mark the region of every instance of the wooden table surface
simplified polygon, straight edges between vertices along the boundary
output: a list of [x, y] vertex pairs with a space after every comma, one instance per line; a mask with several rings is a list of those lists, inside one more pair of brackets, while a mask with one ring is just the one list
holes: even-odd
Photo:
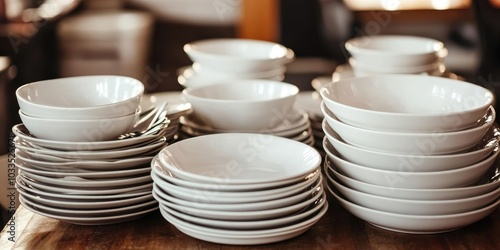
[[337, 204], [329, 194], [330, 207], [325, 216], [307, 232], [299, 236], [282, 242], [264, 245], [252, 246], [233, 246], [217, 244], [195, 239], [182, 233], [169, 223], [156, 211], [136, 220], [112, 225], [98, 226], [87, 226], [73, 225], [33, 213], [21, 206], [17, 210], [14, 216], [15, 229], [13, 234], [9, 225], [4, 228], [0, 236], [0, 249], [90, 249], [94, 250], [103, 249], [270, 249], [416, 249], [500, 249], [500, 209], [478, 222], [458, 230], [441, 234], [417, 235], [397, 233], [381, 229], [371, 225], [351, 215]]

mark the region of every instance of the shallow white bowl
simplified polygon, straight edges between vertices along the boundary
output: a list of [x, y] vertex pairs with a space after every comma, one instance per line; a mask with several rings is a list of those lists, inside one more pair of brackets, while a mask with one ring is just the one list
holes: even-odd
[[435, 132], [456, 131], [471, 127], [485, 114], [494, 101], [494, 96], [492, 92], [478, 85], [457, 80], [442, 77], [415, 75], [380, 75], [374, 76], [344, 79], [324, 86], [319, 92], [329, 110], [344, 123], [359, 127], [375, 130], [397, 132]]
[[202, 67], [215, 69], [221, 71], [226, 71], [236, 73], [249, 73], [270, 70], [281, 66], [293, 60], [295, 56], [293, 51], [280, 44], [265, 41], [246, 39], [224, 38], [226, 39], [210, 39], [192, 42], [184, 45], [184, 51], [193, 62], [199, 63]]
[[422, 74], [435, 75], [439, 72], [444, 72], [446, 67], [445, 67], [444, 63], [440, 60], [426, 64], [414, 66], [387, 65], [381, 64], [375, 64], [359, 62], [355, 58], [350, 58], [349, 63], [351, 66], [355, 75], [357, 76], [361, 76], [363, 75], [358, 73], [361, 72], [367, 75], [371, 73], [372, 74]]
[[201, 66], [199, 63], [196, 62], [192, 64], [192, 67], [187, 68], [182, 74], [195, 74], [200, 77], [206, 79], [229, 79], [227, 78], [234, 79], [270, 79], [284, 74], [286, 70], [286, 66], [280, 66], [269, 70], [252, 72], [246, 73], [234, 73], [226, 71], [218, 70]]
[[381, 152], [400, 154], [425, 155], [438, 155], [458, 153], [468, 150], [480, 141], [493, 124], [495, 120], [495, 113], [493, 108], [489, 109], [492, 113], [475, 126], [464, 130], [447, 132], [421, 132], [417, 133], [380, 131], [356, 127], [342, 122], [330, 111], [326, 107], [323, 102], [321, 107], [328, 125], [346, 142], [352, 145], [363, 148]]
[[223, 82], [213, 85], [189, 89], [185, 89], [182, 94], [192, 106], [193, 112], [204, 122], [214, 128], [220, 129], [241, 130], [249, 130], [270, 129], [275, 127], [291, 113], [299, 90], [297, 86], [287, 83], [269, 80], [253, 79], [255, 80], [235, 80]]
[[360, 181], [377, 185], [395, 188], [428, 189], [449, 188], [455, 188], [470, 185], [476, 182], [485, 174], [495, 161], [499, 153], [498, 146], [492, 154], [485, 159], [475, 164], [462, 168], [443, 171], [423, 172], [401, 171], [380, 170], [352, 163], [341, 158], [333, 147], [327, 141], [323, 145], [326, 153], [340, 172], [347, 176]]
[[414, 66], [428, 64], [445, 57], [449, 53], [442, 42], [429, 38], [412, 36], [390, 35], [381, 35], [379, 36], [366, 36], [354, 38], [346, 42], [345, 46], [348, 51], [357, 61], [370, 64], [398, 66]]
[[68, 119], [53, 119], [34, 117], [26, 115], [20, 109], [19, 114], [21, 120], [30, 133], [36, 137], [42, 139], [66, 142], [86, 142], [105, 141], [115, 139], [120, 135], [130, 132], [138, 118], [140, 113], [140, 109], [137, 109], [135, 113], [119, 117], [111, 118], [89, 119], [84, 120]]
[[133, 78], [122, 76], [117, 76], [104, 75], [100, 76], [83, 76], [63, 78], [47, 80], [26, 84], [20, 87], [16, 91], [16, 96], [21, 110], [26, 114], [33, 117], [57, 119], [103, 119], [126, 116], [134, 113], [138, 107], [144, 91], [144, 85], [139, 81]]
[[385, 170], [400, 171], [412, 171], [419, 172], [440, 171], [461, 168], [478, 162], [487, 157], [496, 147], [500, 139], [500, 134], [497, 127], [492, 127], [480, 141], [479, 143], [475, 145], [473, 150], [462, 153], [439, 155], [415, 154], [398, 154], [381, 152], [362, 148], [351, 145], [343, 141], [341, 137], [331, 128], [325, 120], [323, 120], [322, 127], [327, 139], [342, 157], [350, 162], [368, 167]]
[[303, 143], [281, 137], [271, 135], [244, 133], [226, 133], [201, 136], [183, 140], [167, 146], [158, 153], [158, 158], [161, 164], [178, 177], [182, 179], [206, 183], [225, 184], [251, 184], [275, 182], [286, 180], [300, 179], [314, 172], [320, 165], [321, 157], [315, 149]]
[[437, 215], [412, 215], [386, 212], [368, 208], [355, 204], [342, 197], [339, 193], [329, 186], [328, 187], [329, 191], [346, 210], [355, 216], [375, 226], [385, 229], [398, 232], [417, 234], [429, 234], [445, 232], [455, 230], [471, 224], [480, 220], [487, 216], [494, 211], [495, 211], [500, 203], [500, 199], [498, 199], [493, 203], [483, 208], [468, 212], [451, 214]]

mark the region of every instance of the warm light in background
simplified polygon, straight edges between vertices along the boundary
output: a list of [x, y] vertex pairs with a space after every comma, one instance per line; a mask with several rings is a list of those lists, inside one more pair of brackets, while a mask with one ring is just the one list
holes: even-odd
[[[353, 10], [392, 10], [407, 10], [430, 9], [442, 10], [449, 9], [458, 9], [467, 8], [471, 5], [471, 0], [406, 0], [343, 0], [349, 8]], [[500, 2], [500, 0], [496, 0], [494, 1]]]

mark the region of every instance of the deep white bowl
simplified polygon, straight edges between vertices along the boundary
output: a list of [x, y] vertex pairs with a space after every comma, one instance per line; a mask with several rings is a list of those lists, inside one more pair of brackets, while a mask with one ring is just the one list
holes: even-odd
[[435, 155], [452, 154], [467, 151], [477, 144], [490, 128], [493, 124], [495, 120], [495, 113], [493, 108], [490, 109], [491, 115], [488, 116], [474, 127], [464, 130], [448, 132], [424, 132], [416, 133], [379, 131], [361, 128], [346, 124], [338, 120], [326, 107], [323, 102], [321, 107], [328, 125], [346, 142], [352, 145], [363, 148], [381, 152], [400, 154], [427, 155]]
[[197, 117], [211, 127], [218, 129], [224, 129], [244, 132], [250, 130], [271, 129], [275, 127], [291, 113], [299, 90], [295, 85], [278, 81], [254, 79], [255, 80], [234, 80], [212, 85], [197, 88], [185, 89], [182, 93], [188, 102], [191, 103], [193, 111]]
[[423, 172], [416, 172], [403, 170], [399, 171], [381, 170], [368, 167], [352, 163], [341, 158], [338, 153], [329, 143], [324, 143], [323, 147], [329, 158], [339, 171], [345, 175], [356, 180], [372, 184], [394, 188], [428, 189], [449, 188], [455, 188], [470, 185], [476, 182], [488, 171], [495, 161], [499, 153], [498, 146], [493, 153], [483, 160], [475, 164], [462, 168], [443, 171]]
[[463, 199], [482, 195], [492, 191], [500, 187], [500, 182], [498, 177], [494, 178], [494, 172], [498, 170], [496, 167], [491, 167], [487, 172], [487, 174], [483, 175], [479, 181], [472, 185], [463, 187], [453, 188], [422, 189], [402, 188], [390, 187], [377, 185], [364, 182], [351, 178], [339, 172], [336, 167], [329, 158], [325, 158], [324, 170], [325, 174], [330, 177], [335, 176], [339, 183], [356, 190], [369, 194], [390, 198], [417, 200], [444, 200]]
[[361, 206], [353, 203], [343, 197], [335, 190], [332, 187], [328, 186], [329, 191], [346, 210], [355, 216], [376, 226], [385, 229], [398, 232], [417, 234], [429, 234], [445, 232], [455, 230], [471, 224], [480, 220], [487, 216], [494, 211], [495, 211], [500, 203], [500, 199], [498, 199], [493, 203], [483, 208], [468, 212], [451, 214], [435, 215], [412, 215], [396, 213], [386, 212]]
[[236, 73], [247, 73], [265, 71], [280, 67], [284, 64], [288, 63], [293, 60], [295, 56], [293, 51], [280, 44], [265, 41], [245, 39], [226, 38], [228, 39], [210, 39], [192, 42], [184, 45], [184, 50], [190, 59], [205, 68], [210, 68], [222, 71], [226, 71]]
[[442, 42], [429, 38], [412, 36], [390, 35], [382, 35], [378, 36], [366, 36], [354, 38], [346, 42], [345, 46], [349, 53], [358, 61], [368, 64], [372, 64], [392, 66], [416, 66], [428, 64], [445, 57], [449, 53]]
[[105, 141], [115, 139], [120, 135], [130, 132], [138, 118], [140, 113], [140, 107], [135, 113], [119, 117], [81, 120], [71, 119], [53, 119], [34, 117], [26, 115], [19, 109], [19, 113], [21, 120], [31, 134], [38, 138], [42, 139], [66, 142], [86, 142]]
[[282, 137], [270, 135], [245, 133], [222, 133], [202, 136], [186, 139], [167, 146], [158, 153], [159, 162], [180, 179], [195, 181], [205, 183], [213, 183], [221, 185], [242, 184], [254, 184], [276, 182], [285, 180], [302, 179], [316, 170], [320, 165], [321, 157], [315, 149], [303, 143]]
[[350, 78], [331, 83], [323, 87], [320, 92], [325, 103], [329, 110], [344, 123], [363, 128], [374, 130], [397, 132], [441, 132], [462, 130], [475, 125], [493, 103], [495, 95], [490, 91], [478, 85], [457, 80], [440, 77], [416, 75], [379, 75], [374, 76], [355, 78]]
[[34, 117], [54, 119], [103, 119], [133, 115], [139, 106], [144, 90], [144, 85], [139, 81], [133, 78], [122, 76], [113, 76], [103, 75], [101, 76], [83, 76], [62, 78], [47, 80], [26, 84], [18, 88], [16, 92], [16, 96], [20, 107], [24, 114]]
[[439, 155], [413, 154], [398, 154], [381, 152], [362, 148], [351, 145], [343, 141], [339, 135], [331, 128], [325, 120], [323, 120], [322, 127], [328, 141], [337, 151], [343, 158], [353, 163], [376, 169], [399, 171], [404, 170], [409, 171], [422, 172], [439, 171], [455, 169], [465, 167], [478, 162], [487, 157], [497, 146], [500, 139], [499, 129], [493, 126], [474, 148], [473, 150], [462, 153]]

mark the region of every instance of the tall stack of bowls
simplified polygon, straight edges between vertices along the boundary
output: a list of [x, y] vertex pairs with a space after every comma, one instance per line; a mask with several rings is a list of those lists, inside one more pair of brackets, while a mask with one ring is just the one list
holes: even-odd
[[[16, 147], [15, 156], [15, 163], [19, 171], [16, 181], [20, 202], [28, 209], [38, 214], [74, 224], [92, 225], [111, 224], [135, 219], [158, 208], [157, 204], [152, 195], [152, 180], [150, 174], [150, 163], [154, 155], [167, 145], [167, 139], [177, 132], [169, 128], [159, 130], [155, 133], [124, 139], [118, 139], [120, 135], [132, 132], [141, 111], [139, 107], [144, 88], [141, 82], [132, 78], [120, 76], [83, 76], [42, 81], [23, 85], [16, 91], [22, 123], [11, 128], [16, 136], [13, 141]], [[164, 117], [161, 125], [168, 125], [168, 121]]]
[[351, 56], [349, 63], [352, 67], [355, 76], [365, 76], [381, 74], [422, 74], [438, 76], [442, 75], [445, 71], [444, 58], [447, 56], [448, 52], [443, 43], [433, 39], [422, 37], [394, 35], [381, 35], [377, 36], [366, 36], [354, 38], [345, 43], [345, 47]]
[[207, 134], [239, 132], [269, 134], [288, 138], [308, 144], [313, 146], [314, 140], [307, 112], [294, 108], [299, 90], [295, 85], [278, 81], [258, 79], [248, 80], [230, 80], [217, 84], [183, 90], [182, 95], [192, 106], [193, 114], [181, 119], [182, 126], [181, 130], [186, 138]]
[[247, 39], [228, 38], [226, 39], [214, 39], [202, 40], [189, 43], [184, 46], [184, 51], [193, 62], [192, 65], [182, 70], [178, 78], [179, 83], [187, 88], [203, 86], [217, 83], [222, 80], [255, 79], [263, 79], [279, 81], [283, 80], [287, 64], [294, 60], [294, 52], [290, 49], [282, 45], [276, 43], [264, 41]]
[[319, 91], [323, 99], [322, 108], [325, 118], [323, 125], [325, 136], [323, 143], [327, 155], [324, 170], [330, 190], [344, 208], [356, 216], [376, 226], [395, 231], [420, 234], [449, 231], [471, 224], [486, 216], [497, 208], [500, 203], [500, 181], [493, 174], [499, 170], [497, 164], [499, 131], [494, 122], [496, 114], [492, 104], [495, 98], [490, 91], [474, 84], [440, 77], [409, 75], [379, 75], [346, 79], [326, 85]]
[[153, 195], [159, 203], [161, 213], [165, 219], [181, 231], [192, 237], [215, 243], [239, 245], [256, 245], [281, 241], [295, 237], [305, 232], [323, 217], [328, 208], [321, 173], [321, 157], [315, 149], [305, 144], [277, 136], [247, 133], [226, 133], [202, 136], [181, 141], [166, 147], [156, 156], [152, 163], [152, 177], [154, 181]]

